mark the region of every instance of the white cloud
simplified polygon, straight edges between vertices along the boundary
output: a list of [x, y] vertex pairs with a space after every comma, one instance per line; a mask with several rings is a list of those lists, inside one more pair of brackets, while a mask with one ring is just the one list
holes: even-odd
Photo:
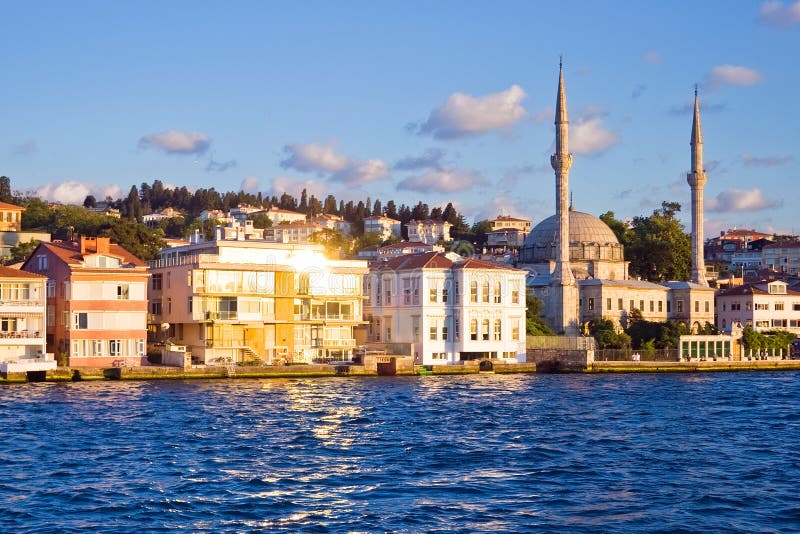
[[602, 118], [598, 117], [580, 120], [576, 123], [571, 125], [569, 133], [570, 149], [573, 153], [582, 154], [601, 153], [620, 142], [620, 138], [619, 134], [608, 129], [604, 126]]
[[370, 159], [365, 161], [356, 161], [352, 162], [345, 168], [340, 171], [333, 174], [330, 178], [331, 180], [341, 182], [346, 185], [359, 185], [376, 181], [387, 176], [389, 172], [389, 168], [385, 162], [379, 159]]
[[70, 180], [58, 183], [48, 183], [35, 190], [35, 195], [44, 200], [59, 202], [65, 204], [78, 204], [82, 205], [87, 195], [94, 195], [98, 200], [102, 200], [109, 196], [115, 199], [120, 198], [122, 192], [119, 185], [103, 185]]
[[337, 172], [346, 168], [350, 162], [346, 156], [337, 153], [335, 147], [329, 144], [313, 143], [306, 144], [293, 144], [284, 146], [284, 151], [288, 156], [279, 164], [286, 169], [294, 169], [301, 172], [315, 172], [319, 173], [330, 172]]
[[325, 187], [323, 182], [316, 180], [304, 180], [294, 179], [284, 176], [278, 176], [272, 180], [271, 186], [269, 194], [279, 196], [285, 192], [299, 199], [303, 189], [306, 189], [308, 196], [313, 195], [321, 199], [325, 197]]
[[647, 62], [653, 64], [662, 62], [662, 54], [656, 51], [649, 51], [644, 54], [643, 59]]
[[253, 194], [257, 193], [260, 187], [260, 183], [257, 177], [253, 176], [250, 176], [243, 179], [240, 186], [240, 190], [244, 192]]
[[145, 136], [139, 140], [138, 145], [140, 149], [154, 149], [161, 150], [169, 154], [201, 154], [206, 152], [210, 146], [211, 140], [204, 134], [197, 132], [186, 132], [174, 130], [171, 130]]
[[758, 84], [762, 79], [761, 74], [756, 70], [748, 67], [731, 65], [721, 65], [713, 67], [706, 77], [706, 86], [708, 90], [713, 91], [725, 85], [751, 86]]
[[747, 166], [768, 167], [778, 166], [787, 163], [793, 159], [792, 155], [756, 157], [748, 153], [744, 153], [740, 156], [743, 164]]
[[800, 0], [785, 6], [779, 1], [768, 1], [762, 4], [759, 13], [760, 20], [766, 24], [774, 27], [785, 28], [800, 24]]
[[432, 170], [423, 174], [406, 178], [397, 184], [397, 190], [408, 190], [422, 192], [434, 192], [445, 193], [458, 192], [479, 185], [485, 185], [486, 181], [480, 174], [467, 171], [445, 170], [436, 171]]
[[770, 200], [764, 197], [764, 193], [758, 187], [747, 190], [731, 189], [721, 192], [715, 197], [707, 198], [705, 202], [705, 210], [712, 212], [737, 212], [756, 211], [782, 205], [782, 200]]
[[454, 139], [496, 131], [508, 130], [529, 115], [520, 103], [527, 95], [520, 86], [515, 84], [504, 91], [477, 97], [460, 93], [451, 94], [443, 104], [432, 111], [426, 121], [417, 128], [418, 134], [430, 134], [439, 139]]

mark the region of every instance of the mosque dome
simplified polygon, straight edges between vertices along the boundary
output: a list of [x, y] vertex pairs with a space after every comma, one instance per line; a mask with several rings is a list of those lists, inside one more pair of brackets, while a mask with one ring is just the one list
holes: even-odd
[[[592, 215], [570, 209], [569, 214], [569, 231], [570, 261], [576, 261], [594, 259], [605, 259], [622, 260], [622, 247], [612, 229], [600, 219]], [[525, 262], [537, 262], [555, 260], [555, 248], [558, 231], [558, 217], [554, 215], [543, 220], [534, 227], [526, 238], [520, 252], [521, 260]]]

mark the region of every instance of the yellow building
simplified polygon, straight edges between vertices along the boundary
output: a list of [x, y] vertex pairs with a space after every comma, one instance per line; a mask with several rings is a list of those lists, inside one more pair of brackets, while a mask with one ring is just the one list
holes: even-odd
[[203, 242], [196, 235], [189, 245], [165, 249], [151, 265], [152, 279], [149, 293], [151, 340], [172, 342], [186, 347], [194, 364], [210, 364], [222, 361], [264, 363], [329, 361], [351, 359], [356, 344], [353, 328], [362, 323], [362, 276], [367, 273], [367, 262], [358, 260], [335, 260], [325, 257], [321, 245], [294, 245], [247, 238], [240, 232], [230, 232], [218, 227], [214, 241]]

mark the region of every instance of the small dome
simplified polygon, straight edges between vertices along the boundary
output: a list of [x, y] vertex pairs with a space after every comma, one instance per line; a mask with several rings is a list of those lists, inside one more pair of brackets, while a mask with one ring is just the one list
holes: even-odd
[[[619, 245], [619, 241], [610, 227], [598, 218], [586, 213], [569, 210], [569, 243], [590, 243]], [[524, 241], [523, 248], [548, 247], [552, 246], [556, 241], [558, 229], [558, 220], [555, 214], [541, 221], [534, 227]]]

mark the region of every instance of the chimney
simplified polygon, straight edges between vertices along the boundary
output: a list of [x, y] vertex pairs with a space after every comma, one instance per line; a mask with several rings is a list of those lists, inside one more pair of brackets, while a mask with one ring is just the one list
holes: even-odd
[[96, 244], [95, 249], [97, 253], [106, 253], [106, 254], [110, 252], [110, 237], [96, 237]]

